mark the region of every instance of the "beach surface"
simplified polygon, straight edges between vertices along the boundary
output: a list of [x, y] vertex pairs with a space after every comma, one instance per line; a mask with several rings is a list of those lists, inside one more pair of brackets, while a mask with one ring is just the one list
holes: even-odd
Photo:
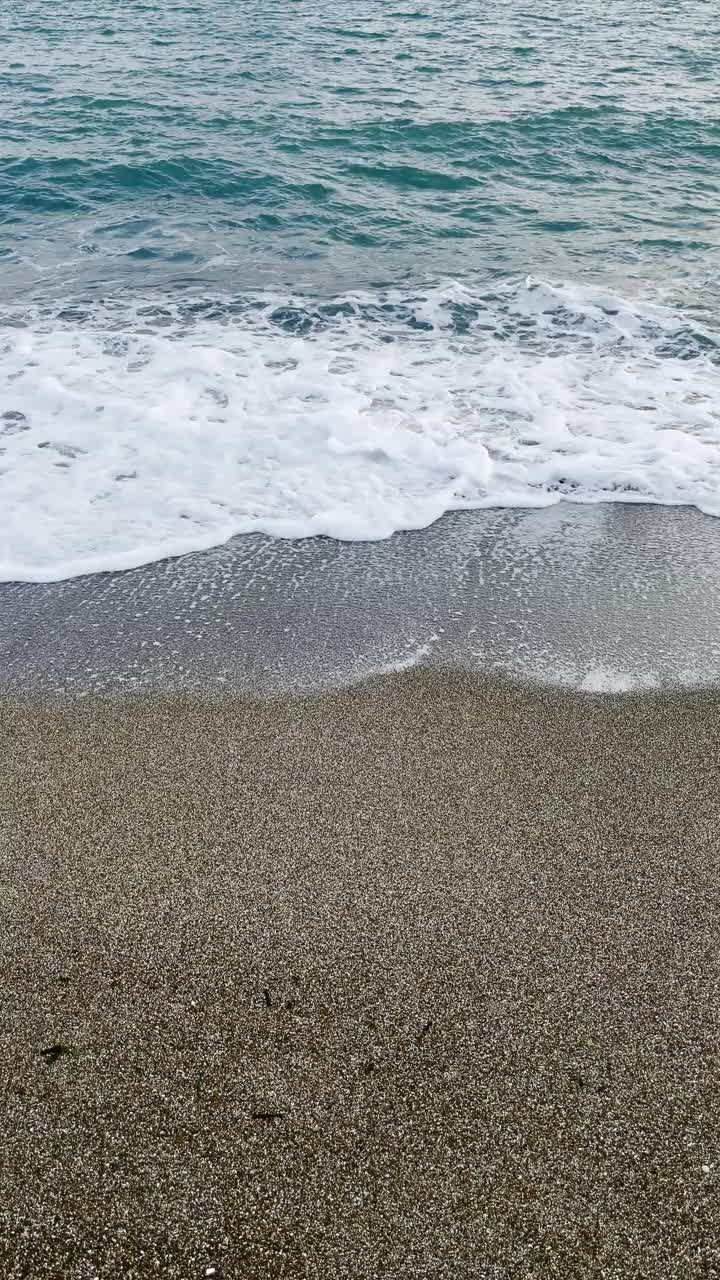
[[0, 855], [2, 859], [0, 1061], [5, 1109], [0, 1157], [0, 1260], [6, 1277], [396, 1277], [689, 1277], [714, 1275], [720, 1266], [719, 825], [720, 694], [697, 692], [591, 696], [444, 672], [409, 671], [322, 696], [3, 697], [0, 715]]

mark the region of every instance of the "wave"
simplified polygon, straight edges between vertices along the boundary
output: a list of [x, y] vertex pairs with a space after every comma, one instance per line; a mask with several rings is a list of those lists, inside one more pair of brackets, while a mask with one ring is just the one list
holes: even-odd
[[[179, 143], [190, 123], [186, 109], [162, 107], [146, 118], [140, 100], [73, 97], [52, 102], [56, 118], [51, 154], [27, 155], [25, 122], [13, 137], [16, 152], [7, 149], [0, 159], [0, 202], [5, 212], [40, 214], [60, 210], [87, 210], [138, 199], [236, 201], [255, 199], [279, 208], [290, 200], [307, 201], [310, 209], [317, 198], [348, 202], [348, 187], [360, 182], [382, 193], [384, 187], [457, 193], [488, 186], [492, 179], [589, 185], [624, 177], [642, 154], [643, 173], [662, 189], [668, 186], [668, 165], [682, 157], [683, 172], [696, 196], [703, 197], [702, 181], [720, 154], [720, 126], [715, 119], [621, 111], [611, 105], [573, 106], [516, 114], [484, 121], [443, 119], [419, 122], [412, 114], [383, 121], [350, 122], [330, 118], [309, 125], [304, 116], [288, 117], [280, 135], [274, 115], [258, 120], [247, 114], [236, 118], [213, 114], [191, 122], [203, 139], [203, 155]], [[135, 147], [107, 145], [115, 135], [100, 128], [106, 113], [114, 131], [124, 111], [124, 129], [134, 124], [149, 144], [138, 157]], [[149, 139], [160, 130], [178, 136], [169, 154], [154, 153]]]
[[424, 527], [452, 509], [612, 501], [688, 504], [720, 516], [720, 340], [715, 332], [660, 307], [590, 289], [529, 279], [504, 281], [484, 291], [449, 282], [413, 292], [360, 292], [329, 299], [262, 293], [181, 303], [151, 299], [5, 311], [0, 346], [0, 547], [0, 578], [43, 581], [124, 568], [220, 544], [237, 533], [260, 532], [280, 537], [384, 538], [399, 530]]

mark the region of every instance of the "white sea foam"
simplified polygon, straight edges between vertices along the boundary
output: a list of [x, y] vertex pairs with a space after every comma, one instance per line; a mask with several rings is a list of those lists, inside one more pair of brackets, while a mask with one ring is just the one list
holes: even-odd
[[7, 315], [0, 345], [0, 578], [42, 581], [131, 566], [221, 543], [238, 532], [259, 531], [291, 539], [320, 533], [342, 539], [381, 539], [398, 530], [426, 526], [448, 509], [622, 500], [691, 505], [720, 516], [720, 358], [717, 339], [679, 315], [597, 292], [530, 281], [506, 283], [480, 295], [453, 283], [413, 294], [359, 294], [328, 302], [264, 295], [191, 306], [109, 306]]

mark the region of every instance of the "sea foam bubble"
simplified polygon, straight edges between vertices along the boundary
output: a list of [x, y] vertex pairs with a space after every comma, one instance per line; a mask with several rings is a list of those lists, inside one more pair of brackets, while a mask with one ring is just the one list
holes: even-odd
[[220, 544], [236, 534], [255, 531], [289, 539], [322, 534], [341, 539], [382, 539], [398, 530], [424, 527], [450, 509], [612, 501], [688, 504], [720, 516], [720, 341], [712, 332], [669, 310], [597, 290], [526, 279], [503, 282], [480, 292], [451, 282], [420, 290], [359, 293], [331, 299], [261, 294], [169, 304], [154, 299], [6, 312], [0, 342], [0, 578], [41, 581], [128, 567]]

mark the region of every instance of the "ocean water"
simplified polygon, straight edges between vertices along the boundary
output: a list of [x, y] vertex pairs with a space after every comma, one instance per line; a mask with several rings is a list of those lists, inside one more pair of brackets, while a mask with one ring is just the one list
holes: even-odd
[[223, 542], [237, 533], [372, 539], [427, 525], [452, 509], [619, 501], [686, 504], [720, 516], [720, 27], [712, 0], [567, 0], [461, 0], [457, 3], [218, 0], [170, 7], [151, 0], [6, 1], [0, 26], [0, 578], [42, 581], [144, 563]]

